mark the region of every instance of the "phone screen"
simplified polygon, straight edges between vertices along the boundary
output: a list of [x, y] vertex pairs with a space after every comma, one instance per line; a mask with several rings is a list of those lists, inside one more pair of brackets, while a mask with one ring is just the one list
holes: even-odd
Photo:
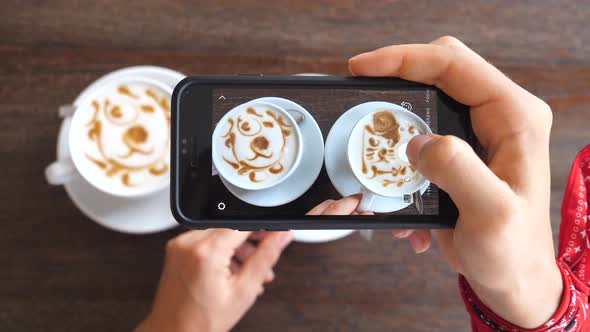
[[300, 218], [311, 212], [317, 212], [330, 205], [330, 201], [354, 194], [363, 194], [366, 206], [377, 215], [416, 215], [439, 216], [439, 189], [419, 174], [408, 161], [405, 149], [407, 142], [415, 135], [439, 132], [437, 89], [420, 89], [394, 90], [330, 88], [271, 88], [267, 87], [243, 88], [228, 86], [211, 88], [212, 124], [212, 138], [211, 171], [208, 177], [206, 201], [203, 211], [208, 219], [273, 218]]

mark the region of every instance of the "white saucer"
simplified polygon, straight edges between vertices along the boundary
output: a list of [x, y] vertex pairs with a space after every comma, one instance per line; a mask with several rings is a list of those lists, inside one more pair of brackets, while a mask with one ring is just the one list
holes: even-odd
[[[326, 170], [331, 181], [337, 191], [344, 197], [361, 192], [361, 185], [355, 177], [350, 168], [347, 156], [347, 144], [350, 133], [355, 124], [365, 115], [375, 110], [375, 108], [365, 103], [350, 109], [341, 115], [333, 125], [327, 137], [325, 148], [325, 162]], [[372, 206], [373, 212], [382, 213], [394, 212], [405, 208], [412, 203], [404, 203], [403, 198], [396, 198], [377, 196]], [[429, 182], [419, 189], [422, 194], [428, 189]]]
[[[118, 198], [106, 194], [96, 189], [80, 176], [79, 176], [64, 185], [67, 194], [74, 203], [84, 214], [97, 223], [109, 229], [125, 233], [138, 234], [153, 233], [170, 229], [178, 225], [170, 212], [169, 199], [169, 187], [159, 192], [149, 196], [133, 199]], [[137, 75], [154, 79], [162, 82], [174, 88], [176, 84], [186, 76], [178, 72], [166, 68], [151, 66], [139, 66], [126, 68], [112, 72], [100, 78], [87, 87], [74, 101], [75, 106], [83, 96], [90, 93], [99, 86], [112, 79], [124, 75]], [[67, 117], [62, 123], [58, 137], [57, 150], [57, 159], [69, 157], [67, 139], [71, 118]]]
[[333, 241], [343, 238], [349, 235], [355, 231], [353, 230], [293, 230], [293, 240], [297, 242], [306, 243], [319, 243]]
[[286, 204], [302, 196], [313, 184], [319, 175], [322, 167], [324, 155], [324, 143], [321, 131], [317, 123], [310, 113], [298, 104], [286, 99], [277, 97], [262, 97], [254, 100], [272, 103], [288, 110], [295, 110], [301, 112], [305, 117], [304, 121], [299, 125], [304, 146], [302, 158], [300, 164], [290, 177], [281, 183], [271, 188], [260, 190], [247, 190], [234, 186], [222, 177], [220, 177], [227, 189], [235, 196], [241, 200], [252, 205], [263, 207], [272, 207]]

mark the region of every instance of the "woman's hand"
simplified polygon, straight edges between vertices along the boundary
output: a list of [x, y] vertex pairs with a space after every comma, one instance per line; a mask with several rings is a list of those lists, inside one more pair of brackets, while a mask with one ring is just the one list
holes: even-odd
[[[452, 268], [465, 276], [472, 288], [487, 306], [508, 321], [526, 328], [534, 328], [546, 322], [554, 313], [559, 304], [562, 291], [562, 280], [555, 261], [549, 213], [550, 198], [549, 143], [552, 114], [548, 105], [513, 82], [490, 64], [455, 38], [443, 37], [428, 44], [390, 46], [353, 57], [349, 63], [351, 73], [360, 76], [391, 76], [435, 85], [460, 102], [471, 107], [472, 126], [488, 157], [483, 162], [467, 143], [455, 137], [432, 135], [415, 137], [409, 144], [407, 154], [412, 164], [426, 177], [449, 194], [459, 209], [459, 218], [454, 230], [433, 231], [441, 250]], [[430, 245], [431, 233], [425, 230], [407, 231], [393, 231], [397, 238], [409, 238], [415, 252], [425, 251]]]
[[306, 215], [373, 215], [373, 213], [366, 211], [360, 213], [356, 211], [361, 199], [361, 195], [357, 194], [358, 195], [351, 195], [338, 200], [333, 200], [329, 199], [321, 203], [309, 211]]
[[[273, 280], [274, 276], [272, 269], [284, 248], [288, 245], [292, 238], [291, 232], [255, 233], [241, 232], [223, 229], [201, 231], [191, 231], [174, 238], [167, 244], [164, 268], [151, 313], [136, 330], [145, 332], [152, 331], [227, 331], [236, 324], [263, 291], [263, 284]], [[247, 241], [249, 237], [261, 240], [257, 246]]]

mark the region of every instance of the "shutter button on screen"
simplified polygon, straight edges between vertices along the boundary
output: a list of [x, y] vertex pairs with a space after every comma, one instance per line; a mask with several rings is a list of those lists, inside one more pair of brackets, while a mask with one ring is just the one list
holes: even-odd
[[217, 205], [218, 210], [223, 211], [226, 207], [225, 203], [223, 202], [219, 202]]

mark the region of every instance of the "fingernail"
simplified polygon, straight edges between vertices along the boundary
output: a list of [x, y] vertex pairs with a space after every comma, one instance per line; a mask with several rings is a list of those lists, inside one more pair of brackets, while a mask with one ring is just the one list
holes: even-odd
[[406, 154], [411, 164], [415, 165], [418, 160], [420, 152], [426, 143], [432, 140], [432, 137], [425, 135], [420, 135], [411, 139], [407, 146]]
[[415, 236], [408, 239], [415, 253], [419, 254], [425, 252], [428, 248], [425, 237], [420, 236]]
[[291, 241], [292, 239], [292, 232], [280, 232], [277, 240], [279, 244], [282, 248], [286, 247]]
[[409, 236], [411, 232], [411, 230], [404, 230], [397, 232], [393, 233], [394, 237], [398, 238], [399, 239], [405, 238]]

